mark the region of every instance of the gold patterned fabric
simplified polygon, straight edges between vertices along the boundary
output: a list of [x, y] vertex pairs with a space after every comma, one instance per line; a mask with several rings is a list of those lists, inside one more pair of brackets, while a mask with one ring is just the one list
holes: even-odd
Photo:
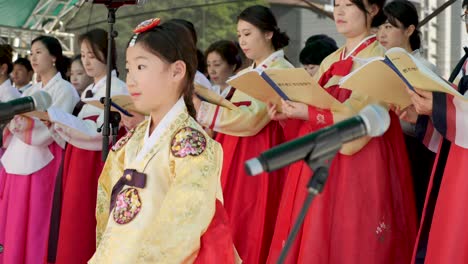
[[[165, 126], [158, 138], [141, 159], [137, 158], [143, 148], [147, 148], [148, 140], [145, 136], [148, 128], [148, 120], [140, 124], [129, 138], [109, 155], [99, 181], [97, 209], [97, 251], [88, 263], [192, 263], [196, 258], [200, 245], [200, 238], [209, 226], [215, 212], [216, 199], [222, 200], [220, 181], [220, 173], [222, 161], [222, 150], [219, 144], [210, 138], [199, 124], [189, 116], [184, 104], [183, 110], [175, 114], [173, 119], [164, 121]], [[109, 214], [109, 206], [113, 187], [120, 179], [132, 181], [131, 175], [124, 175], [124, 170], [132, 170], [147, 177], [143, 188], [125, 185], [115, 197], [115, 205]]]

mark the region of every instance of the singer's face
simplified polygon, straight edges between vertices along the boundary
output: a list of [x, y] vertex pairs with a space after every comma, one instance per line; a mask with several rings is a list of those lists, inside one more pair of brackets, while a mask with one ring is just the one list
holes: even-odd
[[208, 54], [207, 59], [207, 68], [210, 79], [214, 84], [222, 86], [226, 85], [226, 82], [229, 77], [233, 75], [234, 71], [234, 66], [228, 64], [218, 52], [214, 51]]
[[20, 64], [16, 64], [13, 66], [13, 70], [11, 74], [12, 81], [13, 81], [16, 87], [20, 88], [28, 84], [32, 80], [33, 72], [26, 69], [26, 67]]
[[86, 74], [85, 70], [82, 65], [79, 61], [75, 60], [72, 64], [71, 66], [70, 77], [70, 81], [75, 88], [78, 92], [80, 95], [86, 88], [86, 87], [92, 83], [92, 78]]
[[258, 28], [248, 22], [243, 20], [239, 20], [237, 26], [237, 33], [238, 39], [240, 46], [247, 58], [255, 61], [261, 58], [267, 58], [273, 48], [271, 41], [274, 32], [263, 32]]
[[[90, 76], [96, 81], [94, 82], [98, 81], [106, 75], [106, 64], [100, 61], [104, 59], [104, 54], [98, 50], [99, 54], [95, 54], [89, 42], [85, 40], [81, 44], [81, 59], [86, 72]], [[101, 60], [97, 59], [100, 58]]]
[[41, 41], [37, 41], [32, 44], [31, 51], [31, 55], [30, 57], [33, 70], [39, 75], [45, 74], [55, 68], [54, 65], [56, 58], [50, 54], [48, 50], [45, 46]]
[[185, 76], [185, 67], [183, 72], [176, 72], [173, 66], [176, 62], [172, 64], [164, 61], [160, 58], [147, 50], [144, 46], [138, 43], [131, 47], [127, 48], [126, 59], [127, 78], [126, 80], [128, 89], [136, 107], [141, 111], [153, 113], [170, 109], [176, 103], [179, 98], [180, 92], [178, 88], [180, 83], [180, 78], [175, 75], [182, 74]]
[[[366, 21], [366, 14], [360, 9], [354, 3], [349, 0], [335, 0], [334, 9], [333, 13], [336, 26], [338, 32], [342, 34], [348, 38], [355, 37], [363, 34], [370, 29], [370, 23], [372, 19], [371, 15], [367, 15], [367, 24]], [[367, 1], [364, 2], [367, 9]]]
[[402, 47], [409, 46], [409, 38], [413, 32], [413, 27], [404, 29], [402, 24], [398, 22], [399, 23], [398, 27], [393, 26], [391, 23], [387, 22], [379, 26], [377, 34], [377, 39], [381, 44], [383, 46], [388, 49], [395, 47]]

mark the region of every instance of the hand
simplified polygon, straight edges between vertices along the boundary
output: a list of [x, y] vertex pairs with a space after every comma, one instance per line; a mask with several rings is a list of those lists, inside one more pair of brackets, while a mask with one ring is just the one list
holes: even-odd
[[414, 105], [411, 105], [402, 110], [395, 110], [395, 112], [399, 117], [400, 119], [410, 123], [415, 124], [417, 121], [419, 115], [418, 114], [415, 109]]
[[130, 117], [123, 114], [121, 114], [121, 121], [120, 125], [123, 126], [124, 126], [128, 129], [132, 129], [134, 128], [145, 119], [145, 116], [139, 113], [133, 111], [129, 111], [133, 116], [134, 117]]
[[306, 104], [297, 102], [287, 101], [286, 101], [282, 99], [282, 110], [285, 115], [289, 118], [300, 119], [305, 120], [309, 120], [309, 116], [308, 107]]
[[430, 92], [415, 88], [416, 92], [413, 91], [407, 88], [407, 90], [410, 96], [410, 98], [413, 103], [416, 112], [421, 115], [428, 115], [428, 116], [432, 115], [432, 113], [433, 97], [432, 92]]
[[46, 120], [41, 120], [41, 121], [46, 127], [50, 128], [52, 124], [50, 121]]
[[276, 105], [272, 103], [269, 102], [268, 105], [268, 113], [270, 117], [271, 120], [282, 121], [280, 120], [285, 120], [289, 117], [286, 116], [286, 114], [277, 112]]

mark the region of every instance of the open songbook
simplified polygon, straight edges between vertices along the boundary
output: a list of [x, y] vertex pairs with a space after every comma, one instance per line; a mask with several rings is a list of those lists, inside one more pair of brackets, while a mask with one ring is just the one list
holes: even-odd
[[233, 109], [237, 108], [235, 105], [228, 100], [223, 97], [207, 87], [203, 86], [199, 83], [195, 83], [195, 93], [202, 99], [200, 100], [206, 101], [213, 104], [225, 107], [229, 109]]
[[30, 117], [39, 119], [45, 121], [49, 121], [53, 123], [57, 123], [66, 126], [71, 129], [75, 131], [83, 137], [85, 138], [94, 136], [94, 133], [90, 134], [89, 130], [85, 124], [75, 116], [62, 110], [62, 109], [54, 107], [50, 107], [45, 111], [34, 111], [23, 114], [24, 115]]
[[[111, 111], [117, 111], [129, 116], [129, 111], [131, 111], [139, 113], [144, 115], [148, 115], [148, 113], [144, 113], [136, 108], [130, 95], [122, 94], [118, 95], [115, 95], [111, 97], [112, 104], [111, 109]], [[92, 105], [101, 109], [104, 109], [104, 105], [105, 104], [101, 103], [100, 99], [92, 98], [85, 98], [81, 100], [85, 103]]]
[[281, 112], [281, 99], [300, 102], [320, 108], [326, 109], [339, 110], [343, 108], [343, 105], [325, 90], [309, 75], [305, 69], [301, 68], [290, 68], [288, 69], [268, 69], [262, 72], [255, 70], [246, 71], [231, 78], [227, 81], [230, 85], [243, 92], [265, 103], [272, 103], [277, 105], [277, 109]]
[[340, 86], [362, 94], [367, 95], [383, 102], [393, 104], [398, 106], [402, 109], [412, 104], [408, 93], [406, 87], [413, 90], [416, 88], [423, 90], [451, 94], [464, 100], [468, 100], [468, 98], [459, 93], [449, 82], [432, 71], [417, 58], [402, 48], [397, 47], [389, 49], [385, 54], [385, 57], [378, 57], [369, 59], [365, 64], [341, 79]]
[[45, 111], [39, 111], [35, 110], [30, 112], [24, 113], [21, 115], [27, 116], [32, 118], [36, 118], [40, 120], [49, 121], [49, 116], [47, 112]]

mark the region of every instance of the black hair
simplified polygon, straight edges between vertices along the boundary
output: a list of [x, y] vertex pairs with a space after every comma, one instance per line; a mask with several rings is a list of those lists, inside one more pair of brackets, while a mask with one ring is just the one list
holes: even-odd
[[204, 54], [203, 53], [201, 50], [197, 49], [197, 62], [198, 60], [197, 69], [198, 71], [205, 75], [207, 72], [207, 66]]
[[61, 74], [62, 78], [66, 80], [67, 78], [66, 73], [68, 69], [66, 63], [64, 56], [63, 57], [62, 47], [60, 43], [55, 37], [47, 36], [42, 35], [34, 39], [31, 43], [32, 46], [35, 42], [41, 42], [46, 48], [51, 56], [55, 57], [55, 67], [60, 74]]
[[[91, 49], [98, 60], [102, 63], [107, 65], [108, 43], [108, 38], [107, 33], [104, 29], [97, 28], [83, 34], [79, 36], [78, 41], [80, 45], [85, 41], [89, 44]], [[116, 45], [113, 39], [113, 48], [111, 52], [111, 65], [112, 69], [117, 71], [117, 58]]]
[[306, 65], [312, 64], [315, 65], [320, 65], [323, 60], [329, 55], [338, 49], [335, 40], [325, 35], [321, 34], [312, 36], [307, 39], [305, 47], [301, 51], [299, 56], [301, 64]]
[[234, 72], [238, 70], [240, 67], [242, 63], [239, 56], [239, 50], [236, 45], [231, 41], [225, 40], [221, 40], [211, 44], [205, 52], [205, 58], [207, 58], [210, 53], [214, 52], [218, 53], [221, 57], [222, 59], [226, 61], [228, 65], [235, 66], [234, 71]]
[[421, 39], [420, 37], [421, 33], [418, 29], [419, 21], [418, 13], [416, 7], [410, 1], [404, 0], [394, 0], [386, 5], [383, 9], [385, 15], [388, 22], [395, 27], [399, 28], [403, 27], [405, 29], [412, 25], [416, 28], [412, 34], [409, 39], [412, 50], [420, 49], [421, 43]]
[[181, 93], [184, 97], [185, 104], [190, 115], [194, 118], [196, 118], [196, 112], [192, 99], [194, 91], [194, 79], [197, 68], [197, 55], [195, 43], [190, 36], [191, 34], [187, 28], [179, 23], [174, 21], [168, 21], [149, 30], [133, 36], [129, 42], [129, 45], [139, 44], [144, 46], [147, 50], [168, 63], [172, 63], [180, 60], [184, 62], [186, 66], [186, 81]]
[[196, 46], [198, 41], [198, 40], [196, 31], [194, 26], [193, 23], [187, 20], [183, 19], [175, 18], [177, 19], [172, 19], [167, 22], [169, 22], [170, 21], [178, 23], [183, 26], [187, 28], [189, 31]]
[[7, 64], [7, 74], [9, 74], [12, 72], [13, 68], [12, 60], [13, 56], [13, 51], [12, 47], [8, 44], [1, 44], [0, 47], [0, 66]]
[[464, 8], [468, 7], [468, 0], [463, 0], [462, 4], [462, 8]]
[[[386, 19], [382, 9], [385, 4], [386, 0], [367, 0], [368, 6], [375, 5], [379, 8], [379, 9], [378, 13], [374, 16], [371, 22], [371, 27], [377, 27], [384, 23]], [[369, 13], [366, 7], [364, 0], [351, 0], [352, 4], [353, 3], [366, 15]], [[366, 24], [367, 22], [367, 16], [366, 17]]]
[[32, 72], [33, 70], [33, 69], [29, 60], [25, 58], [21, 58], [21, 57], [17, 59], [13, 64], [14, 65], [21, 65], [26, 68], [26, 69], [28, 72]]
[[270, 9], [264, 6], [259, 5], [255, 5], [247, 8], [241, 12], [237, 18], [237, 21], [242, 20], [247, 22], [253, 25], [258, 28], [263, 32], [273, 32], [273, 36], [271, 40], [273, 46], [276, 51], [283, 48], [289, 44], [289, 37], [285, 32], [281, 32], [277, 24], [277, 20]]
[[72, 58], [71, 63], [72, 61], [72, 63], [76, 61], [78, 61], [81, 65], [82, 63], [81, 58], [81, 54], [80, 53], [76, 55]]

